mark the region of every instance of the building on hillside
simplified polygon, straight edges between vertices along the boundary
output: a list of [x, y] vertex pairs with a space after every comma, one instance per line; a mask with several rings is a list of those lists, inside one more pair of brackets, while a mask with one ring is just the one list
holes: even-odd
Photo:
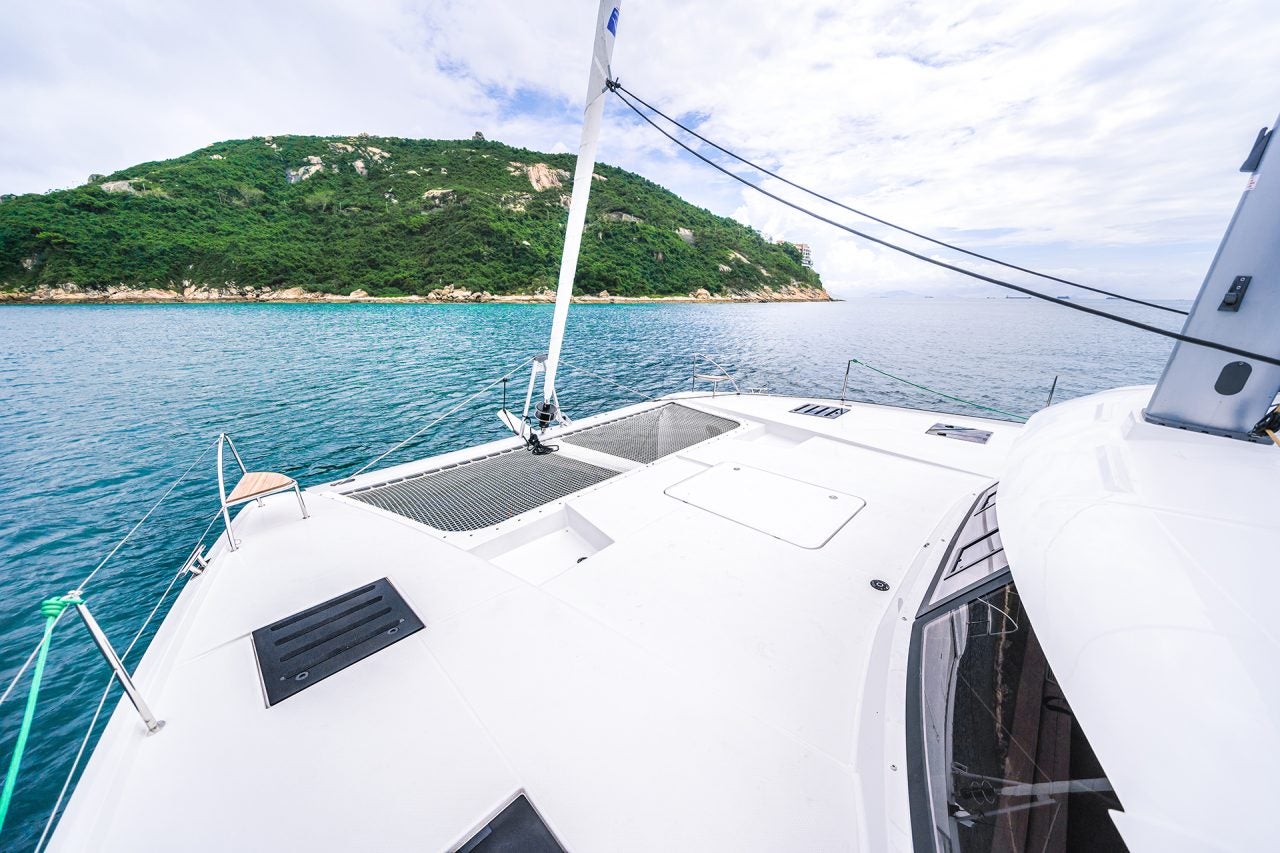
[[762, 238], [768, 242], [777, 245], [791, 245], [800, 251], [802, 267], [812, 269], [813, 267], [811, 252], [809, 244], [805, 243], [792, 243], [791, 241], [779, 238], [775, 239], [770, 235], [761, 234]]

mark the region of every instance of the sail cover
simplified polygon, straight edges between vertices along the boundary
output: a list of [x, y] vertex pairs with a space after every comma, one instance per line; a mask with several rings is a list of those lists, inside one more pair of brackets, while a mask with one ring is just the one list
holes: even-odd
[[543, 391], [544, 402], [554, 404], [555, 380], [580, 249], [605, 99], [606, 83], [610, 78], [610, 63], [618, 26], [621, 3], [617, 0], [602, 0], [597, 18], [581, 140], [573, 182], [572, 195], [559, 275], [551, 336], [546, 363]]

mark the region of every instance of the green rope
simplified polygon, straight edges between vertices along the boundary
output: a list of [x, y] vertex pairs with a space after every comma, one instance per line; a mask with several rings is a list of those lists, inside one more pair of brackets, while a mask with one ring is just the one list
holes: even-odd
[[959, 402], [973, 407], [1015, 419], [1021, 422], [1026, 422], [1026, 417], [1010, 413], [940, 392], [888, 373], [855, 358], [850, 361], [889, 378], [941, 397]]
[[47, 599], [41, 603], [41, 613], [46, 619], [43, 636], [38, 653], [24, 715], [0, 797], [0, 831], [3, 826], [9, 808], [33, 719], [53, 629], [58, 619], [67, 606], [84, 603], [74, 592], [60, 597]]

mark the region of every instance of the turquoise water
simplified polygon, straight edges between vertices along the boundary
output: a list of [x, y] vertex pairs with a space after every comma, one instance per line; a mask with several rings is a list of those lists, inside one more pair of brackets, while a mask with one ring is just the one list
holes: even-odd
[[[76, 586], [221, 430], [231, 434], [250, 468], [284, 471], [309, 485], [347, 475], [486, 383], [545, 347], [550, 306], [204, 305], [196, 306], [0, 306], [0, 689], [6, 685], [40, 636], [39, 601]], [[651, 395], [688, 388], [690, 353], [713, 353], [743, 387], [826, 397], [838, 396], [847, 360], [854, 357], [921, 384], [1009, 412], [1030, 414], [1042, 405], [1056, 374], [1059, 400], [1121, 385], [1156, 381], [1171, 342], [1048, 304], [1023, 300], [872, 299], [826, 304], [618, 306], [575, 306], [570, 315], [564, 359]], [[8, 851], [34, 846], [109, 675], [78, 619], [68, 618], [56, 630], [36, 724], [1, 846]], [[217, 509], [214, 462], [209, 454], [88, 587], [85, 597], [117, 648], [126, 647]], [[501, 387], [381, 464], [389, 464], [500, 437]], [[631, 393], [568, 367], [561, 374], [559, 398], [569, 415], [582, 416], [637, 400]], [[855, 367], [849, 381], [852, 398], [959, 412], [965, 407]], [[25, 682], [0, 708], [0, 756], [7, 767], [25, 696]], [[1174, 329], [1176, 316], [1110, 301], [1094, 304]], [[522, 399], [527, 369], [510, 382], [508, 397]]]

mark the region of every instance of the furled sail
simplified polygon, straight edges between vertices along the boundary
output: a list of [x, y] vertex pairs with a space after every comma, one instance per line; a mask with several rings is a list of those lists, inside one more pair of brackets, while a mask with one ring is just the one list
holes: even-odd
[[620, 0], [602, 0], [598, 14], [580, 146], [574, 176], [571, 201], [559, 274], [557, 293], [543, 385], [543, 411], [548, 418], [556, 412], [555, 381], [584, 227], [607, 88], [606, 83], [610, 78], [610, 65], [620, 14]]

